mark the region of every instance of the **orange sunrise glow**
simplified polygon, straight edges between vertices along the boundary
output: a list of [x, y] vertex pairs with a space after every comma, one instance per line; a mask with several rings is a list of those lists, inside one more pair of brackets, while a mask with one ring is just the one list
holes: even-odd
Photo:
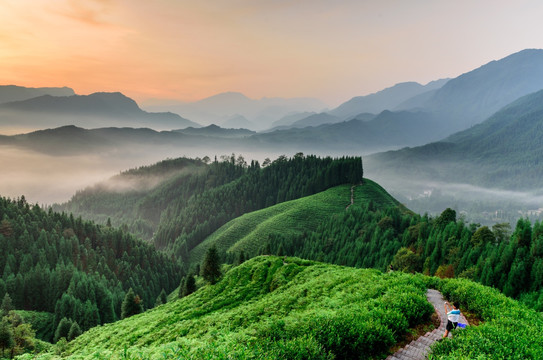
[[[33, 87], [46, 86], [69, 86], [82, 95], [98, 91], [120, 91], [142, 102], [151, 99], [195, 100], [225, 91], [239, 91], [250, 97], [317, 97], [333, 106], [353, 96], [370, 93], [399, 81], [417, 81], [422, 83], [439, 78], [459, 75], [477, 65], [528, 47], [542, 47], [540, 18], [543, 11], [543, 4], [537, 1], [521, 1], [522, 6], [504, 1], [436, 1], [390, 1], [306, 1], [288, 2], [239, 0], [199, 2], [188, 1], [66, 0], [7, 0], [0, 3], [0, 78], [2, 83]], [[531, 8], [516, 18], [514, 11], [521, 8]]]

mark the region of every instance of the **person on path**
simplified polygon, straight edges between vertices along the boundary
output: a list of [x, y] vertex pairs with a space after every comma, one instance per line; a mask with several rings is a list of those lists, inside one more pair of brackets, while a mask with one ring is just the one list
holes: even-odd
[[447, 314], [448, 322], [447, 320], [446, 330], [443, 336], [443, 338], [449, 337], [448, 336], [449, 332], [457, 327], [460, 315], [459, 305], [457, 302], [453, 302], [453, 303], [452, 307], [451, 304], [447, 302], [444, 303], [445, 313]]

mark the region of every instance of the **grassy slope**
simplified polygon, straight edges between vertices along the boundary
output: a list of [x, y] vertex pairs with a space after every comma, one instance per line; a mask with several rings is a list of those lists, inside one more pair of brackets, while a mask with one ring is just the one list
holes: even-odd
[[[305, 358], [328, 358], [329, 352], [335, 352], [338, 359], [355, 353], [380, 356], [404, 334], [409, 326], [426, 321], [433, 309], [424, 296], [425, 288], [423, 281], [407, 274], [383, 274], [376, 270], [348, 268], [291, 258], [284, 265], [282, 257], [260, 256], [230, 270], [218, 284], [204, 287], [188, 297], [171, 302], [127, 319], [91, 329], [69, 344], [66, 354], [72, 359], [111, 358], [163, 358], [188, 359], [229, 358], [236, 359], [259, 358], [292, 358], [296, 354], [304, 353]], [[55, 358], [51, 355], [43, 355], [42, 359]]]
[[[351, 190], [351, 185], [341, 185], [311, 196], [278, 204], [268, 208], [245, 214], [227, 223], [211, 235], [191, 252], [191, 263], [201, 262], [208, 247], [215, 243], [220, 252], [229, 252], [238, 253], [242, 250], [247, 254], [256, 254], [270, 234], [279, 233], [286, 237], [298, 235], [306, 231], [315, 230], [320, 223], [334, 214], [342, 212], [350, 204]], [[371, 200], [379, 207], [398, 205], [397, 201], [375, 182], [365, 179], [363, 184], [355, 186], [354, 197], [354, 206], [362, 206]]]

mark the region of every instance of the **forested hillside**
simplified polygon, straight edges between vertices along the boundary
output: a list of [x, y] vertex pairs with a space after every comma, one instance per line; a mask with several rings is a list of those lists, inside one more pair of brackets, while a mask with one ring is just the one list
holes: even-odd
[[330, 218], [335, 217], [343, 218], [346, 208], [364, 206], [371, 201], [376, 208], [383, 208], [398, 205], [397, 201], [376, 183], [368, 179], [364, 179], [363, 183], [356, 185], [341, 185], [313, 195], [275, 205], [264, 209], [245, 214], [228, 222], [207, 238], [191, 252], [191, 263], [201, 261], [207, 248], [214, 245], [225, 258], [231, 261], [236, 261], [241, 257], [252, 257], [258, 254], [267, 254], [272, 253], [280, 255], [285, 254], [281, 246], [272, 252], [269, 243], [270, 239], [284, 238], [288, 242], [318, 229], [322, 223], [326, 223]]
[[[178, 265], [146, 243], [119, 229], [99, 225], [65, 213], [53, 212], [28, 203], [22, 198], [15, 200], [0, 198], [0, 267], [2, 274], [0, 281], [0, 300], [8, 293], [15, 309], [54, 313], [54, 323], [51, 327], [53, 332], [64, 317], [78, 323], [83, 331], [100, 324], [115, 321], [121, 317], [121, 304], [127, 291], [131, 288], [138, 294], [145, 309], [153, 307], [161, 290], [169, 292], [176, 288], [183, 273]], [[42, 335], [45, 340], [51, 341], [54, 335], [50, 332]]]
[[288, 255], [343, 265], [367, 268], [372, 267], [385, 270], [391, 263], [394, 269], [421, 273], [447, 278], [458, 277], [470, 279], [498, 289], [508, 296], [520, 299], [538, 310], [543, 310], [543, 224], [537, 222], [532, 226], [528, 220], [520, 219], [513, 231], [509, 224], [497, 224], [490, 228], [457, 220], [455, 210], [447, 209], [437, 219], [407, 212], [398, 207], [377, 207], [371, 201], [364, 205], [351, 207], [341, 215], [331, 217], [315, 230], [295, 237], [286, 237], [278, 233], [270, 237], [270, 253], [283, 252]]
[[[114, 224], [127, 223], [129, 229], [150, 237], [157, 248], [166, 250], [182, 260], [188, 260], [190, 252], [208, 236], [228, 221], [249, 212], [265, 208], [286, 201], [318, 193], [336, 185], [359, 183], [363, 177], [362, 162], [359, 157], [345, 157], [337, 159], [306, 156], [300, 153], [291, 158], [282, 156], [261, 166], [256, 160], [248, 164], [242, 156], [225, 157], [207, 164], [203, 161], [181, 159], [165, 161], [159, 166], [165, 166], [172, 161], [177, 161], [180, 171], [146, 192], [125, 192], [111, 191], [105, 186], [100, 186], [86, 190], [78, 194], [67, 204], [61, 208], [79, 214], [92, 214], [103, 221], [110, 216]], [[122, 213], [125, 208], [134, 209], [127, 215]], [[119, 179], [130, 175], [138, 175], [130, 171]], [[146, 173], [153, 173], [157, 170], [150, 167]]]

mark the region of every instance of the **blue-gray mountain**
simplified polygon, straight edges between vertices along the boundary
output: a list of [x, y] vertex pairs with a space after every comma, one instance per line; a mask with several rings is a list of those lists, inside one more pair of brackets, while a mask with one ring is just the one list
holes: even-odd
[[8, 102], [17, 101], [27, 100], [36, 97], [44, 95], [61, 96], [67, 96], [76, 95], [72, 88], [64, 87], [60, 88], [56, 87], [51, 87], [31, 88], [19, 86], [11, 85], [0, 86], [0, 103], [4, 103]]
[[159, 130], [184, 128], [189, 126], [198, 127], [198, 124], [172, 113], [151, 113], [141, 110], [136, 102], [120, 93], [96, 93], [89, 95], [81, 95], [61, 96], [43, 95], [25, 100], [9, 102], [0, 105], [0, 127], [9, 125], [15, 127], [39, 129], [70, 125], [74, 125], [89, 128], [109, 126], [147, 127]]
[[449, 79], [442, 79], [431, 82], [424, 86], [416, 82], [408, 82], [400, 83], [370, 95], [353, 97], [353, 98], [330, 111], [330, 114], [343, 119], [350, 119], [361, 113], [370, 113], [377, 114], [385, 110], [393, 110], [401, 104], [410, 99], [416, 96], [433, 91], [442, 87]]
[[543, 90], [521, 98], [500, 110], [485, 121], [469, 129], [455, 134], [441, 141], [418, 147], [376, 154], [367, 158], [364, 164], [377, 176], [392, 176], [410, 179], [471, 183], [476, 185], [511, 189], [533, 189], [540, 188], [543, 174]]
[[[269, 146], [274, 143], [286, 144], [292, 140], [307, 147], [301, 150], [311, 151], [318, 145], [320, 149], [327, 148], [340, 148], [351, 149], [356, 148], [365, 153], [418, 145], [442, 139], [452, 134], [481, 122], [504, 106], [527, 94], [543, 89], [543, 50], [524, 50], [500, 60], [489, 63], [454, 79], [436, 81], [425, 86], [415, 83], [403, 83], [368, 96], [353, 98], [327, 114], [338, 117], [338, 121], [346, 117], [347, 122], [307, 129], [288, 129], [257, 136], [262, 143]], [[362, 119], [355, 115], [384, 109], [385, 110], [372, 120]], [[296, 122], [300, 124], [311, 125], [311, 117]], [[325, 122], [332, 122], [335, 118], [329, 117]]]
[[252, 99], [238, 92], [225, 92], [197, 101], [188, 103], [184, 103], [176, 101], [163, 101], [159, 103], [150, 104], [145, 108], [155, 111], [173, 111], [205, 125], [212, 124], [219, 124], [224, 127], [230, 127], [229, 123], [224, 126], [225, 121], [234, 116], [243, 116], [254, 125], [249, 130], [263, 130], [272, 127], [273, 122], [287, 115], [298, 112], [305, 112], [322, 111], [328, 107], [318, 99], [310, 98], [270, 98]]

